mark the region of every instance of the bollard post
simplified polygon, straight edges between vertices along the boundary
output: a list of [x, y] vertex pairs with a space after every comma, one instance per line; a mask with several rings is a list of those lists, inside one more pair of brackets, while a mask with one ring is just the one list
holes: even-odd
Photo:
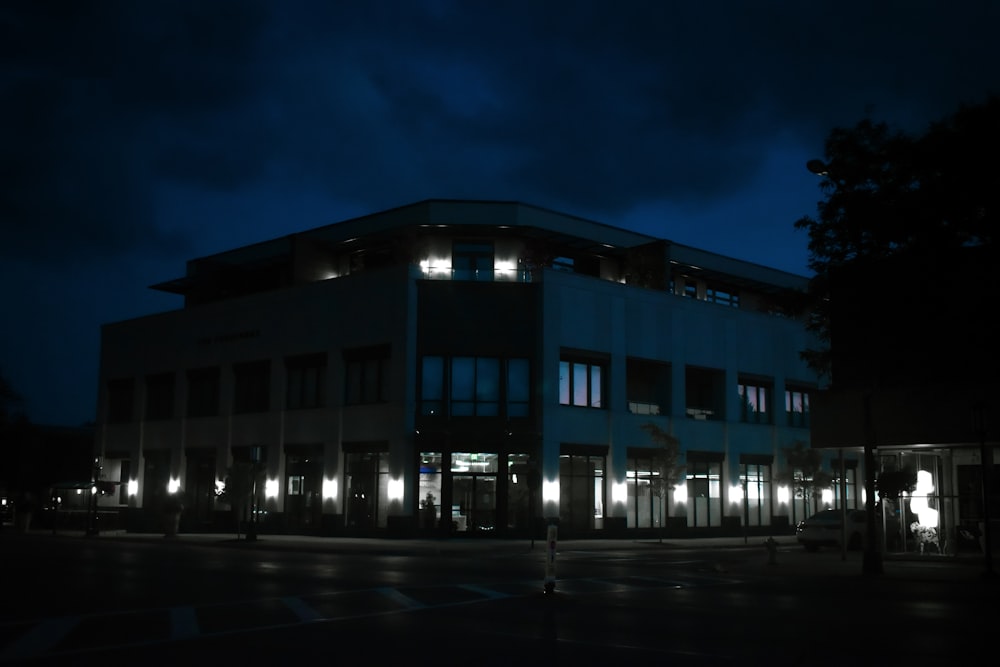
[[547, 595], [553, 593], [555, 588], [555, 563], [557, 535], [557, 526], [554, 524], [549, 524], [547, 531], [547, 546], [544, 591]]

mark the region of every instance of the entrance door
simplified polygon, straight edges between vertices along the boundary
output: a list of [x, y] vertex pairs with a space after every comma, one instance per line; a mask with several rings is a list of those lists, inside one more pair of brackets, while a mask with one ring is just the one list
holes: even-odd
[[469, 533], [485, 533], [494, 534], [497, 518], [497, 454], [487, 453], [453, 453], [451, 466], [452, 478], [452, 496], [451, 519], [453, 528], [456, 532]]

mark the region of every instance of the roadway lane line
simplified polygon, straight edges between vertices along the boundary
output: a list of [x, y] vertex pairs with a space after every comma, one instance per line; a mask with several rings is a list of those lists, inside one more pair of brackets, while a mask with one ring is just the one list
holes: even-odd
[[80, 617], [72, 616], [48, 619], [39, 623], [23, 636], [8, 646], [0, 656], [0, 660], [18, 660], [35, 657], [54, 648], [79, 624]]
[[170, 640], [178, 640], [200, 636], [200, 632], [194, 607], [188, 606], [181, 606], [170, 608], [170, 623], [171, 629]]

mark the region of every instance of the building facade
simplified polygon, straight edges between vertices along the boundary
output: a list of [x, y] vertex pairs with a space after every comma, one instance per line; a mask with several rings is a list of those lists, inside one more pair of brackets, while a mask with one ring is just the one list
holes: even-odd
[[[183, 296], [183, 308], [103, 326], [96, 444], [103, 478], [119, 482], [126, 491], [101, 503], [119, 503], [134, 530], [157, 529], [156, 511], [171, 492], [184, 498], [183, 530], [226, 530], [249, 517], [261, 531], [326, 534], [449, 534], [522, 536], [557, 521], [561, 536], [593, 536], [666, 530], [681, 534], [765, 534], [788, 529], [822, 502], [814, 497], [799, 498], [778, 480], [787, 472], [782, 451], [810, 441], [809, 401], [819, 382], [798, 354], [812, 344], [801, 322], [782, 311], [783, 295], [806, 287], [807, 278], [517, 202], [429, 200], [193, 260], [183, 277], [152, 287]], [[643, 426], [651, 422], [679, 441], [684, 469], [679, 485], [657, 496], [656, 446]], [[856, 458], [848, 461], [832, 502], [859, 506]], [[250, 503], [239, 492], [241, 470], [250, 470]]]

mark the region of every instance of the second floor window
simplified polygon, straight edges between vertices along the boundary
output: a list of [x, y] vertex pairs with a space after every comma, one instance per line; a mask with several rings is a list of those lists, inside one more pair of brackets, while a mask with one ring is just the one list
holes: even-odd
[[422, 361], [420, 383], [420, 414], [427, 416], [444, 415], [446, 411], [452, 416], [499, 416], [504, 409], [506, 417], [524, 417], [530, 415], [531, 386], [530, 381], [530, 361], [525, 358], [513, 358], [458, 356], [450, 358], [438, 356], [423, 356]]
[[323, 405], [326, 368], [326, 354], [317, 354], [290, 358], [286, 360], [286, 408], [291, 409], [304, 409], [321, 407]]
[[218, 367], [192, 370], [188, 372], [188, 391], [187, 412], [189, 417], [200, 417], [215, 416], [219, 414], [220, 371]]
[[786, 414], [789, 426], [793, 426], [806, 428], [809, 427], [809, 394], [806, 390], [798, 389], [788, 389], [785, 393]]
[[132, 378], [126, 378], [108, 381], [108, 398], [107, 419], [108, 423], [119, 423], [131, 421], [133, 417], [133, 389], [134, 383]]
[[373, 347], [347, 351], [344, 356], [346, 376], [345, 397], [345, 405], [351, 405], [378, 403], [388, 401], [388, 382], [390, 359], [390, 349], [387, 344]]
[[604, 365], [598, 362], [588, 361], [561, 360], [559, 368], [559, 403], [565, 405], [580, 406], [598, 408], [604, 408]]
[[146, 402], [145, 419], [152, 420], [171, 419], [174, 415], [174, 402], [175, 380], [173, 372], [161, 374], [146, 376]]
[[270, 406], [270, 363], [266, 361], [256, 361], [258, 362], [243, 363], [234, 365], [233, 412], [238, 413], [266, 412]]
[[454, 242], [452, 250], [452, 266], [454, 280], [494, 281], [494, 251], [493, 244], [489, 242]]
[[754, 381], [738, 384], [738, 394], [740, 398], [740, 421], [751, 423], [771, 423], [771, 414], [769, 404], [770, 388]]

